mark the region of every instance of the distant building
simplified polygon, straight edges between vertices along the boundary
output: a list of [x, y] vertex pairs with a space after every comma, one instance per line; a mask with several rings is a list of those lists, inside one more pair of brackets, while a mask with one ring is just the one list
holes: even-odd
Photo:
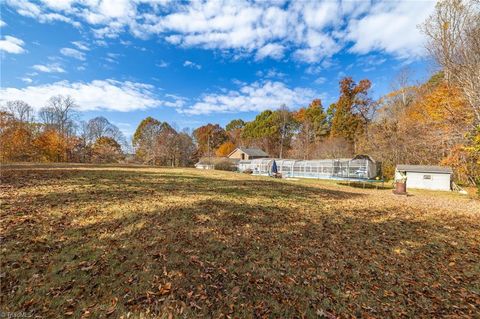
[[204, 161], [200, 160], [199, 162], [194, 165], [197, 169], [214, 169], [215, 167], [215, 166], [212, 162], [208, 161]]
[[236, 170], [239, 160], [237, 159], [233, 159], [225, 157], [204, 157], [199, 160], [200, 161], [194, 165], [198, 169], [215, 169], [226, 170], [231, 171]]
[[329, 159], [307, 160], [285, 159], [262, 158], [249, 160], [241, 160], [238, 165], [239, 172], [251, 171], [255, 175], [271, 175], [273, 165], [275, 162], [276, 170], [285, 178], [308, 178], [323, 179], [346, 180], [366, 180], [373, 179], [380, 176], [381, 172], [381, 163], [374, 161], [369, 155], [358, 155], [351, 159], [345, 158]]
[[264, 158], [268, 158], [269, 154], [258, 148], [250, 148], [238, 147], [228, 155], [228, 158], [232, 159], [243, 160], [248, 160]]
[[407, 191], [409, 188], [420, 189], [449, 191], [451, 191], [451, 177], [453, 173], [452, 168], [448, 167], [436, 166], [412, 165], [397, 165], [394, 179], [399, 180], [406, 176], [406, 183]]

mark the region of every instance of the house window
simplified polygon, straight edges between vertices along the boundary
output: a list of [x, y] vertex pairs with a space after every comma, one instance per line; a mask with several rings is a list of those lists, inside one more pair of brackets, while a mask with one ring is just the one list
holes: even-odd
[[432, 176], [430, 175], [423, 175], [423, 179], [426, 180], [431, 180], [432, 178]]
[[241, 155], [241, 159], [244, 160], [245, 160], [245, 155], [243, 152]]

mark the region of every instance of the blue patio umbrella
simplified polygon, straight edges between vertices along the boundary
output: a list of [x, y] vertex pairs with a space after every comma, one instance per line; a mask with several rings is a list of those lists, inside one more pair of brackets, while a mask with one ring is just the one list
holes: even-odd
[[272, 164], [271, 173], [273, 174], [277, 174], [278, 172], [278, 170], [277, 165], [275, 159]]

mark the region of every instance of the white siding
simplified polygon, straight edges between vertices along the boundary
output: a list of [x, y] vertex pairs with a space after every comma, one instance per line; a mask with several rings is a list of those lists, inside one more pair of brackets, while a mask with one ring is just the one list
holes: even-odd
[[[410, 188], [424, 189], [433, 190], [437, 190], [450, 191], [450, 173], [431, 173], [411, 172], [407, 172], [407, 190]], [[430, 179], [424, 178], [430, 175]]]

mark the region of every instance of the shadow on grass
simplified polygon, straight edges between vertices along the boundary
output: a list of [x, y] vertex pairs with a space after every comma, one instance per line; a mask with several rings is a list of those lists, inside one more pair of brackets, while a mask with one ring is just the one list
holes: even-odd
[[248, 197], [252, 196], [273, 199], [318, 200], [339, 200], [365, 196], [364, 194], [346, 191], [325, 189], [303, 185], [285, 183], [280, 181], [271, 181], [264, 179], [243, 179], [235, 180], [235, 174], [232, 179], [217, 178], [206, 175], [181, 175], [177, 172], [170, 173], [166, 172], [161, 173], [117, 170], [113, 171], [87, 171], [38, 170], [29, 173], [28, 178], [19, 171], [1, 177], [2, 184], [11, 184], [17, 187], [54, 184], [69, 189], [63, 192], [56, 191], [45, 194], [41, 194], [34, 198], [29, 195], [24, 195], [31, 205], [36, 206], [48, 203], [55, 205], [67, 204], [73, 201], [80, 205], [87, 205], [100, 202], [104, 203], [111, 202], [127, 202], [133, 199], [146, 199], [150, 197], [170, 195], [185, 196], [215, 196]]
[[[480, 253], [477, 242], [467, 235], [478, 230], [478, 224], [461, 216], [438, 220], [413, 219], [410, 214], [388, 214], [388, 208], [350, 209], [348, 214], [342, 212], [342, 207], [323, 208], [320, 201], [314, 206], [306, 200], [313, 196], [321, 200], [357, 198], [358, 194], [261, 180], [235, 180], [163, 174], [75, 172], [68, 176], [67, 183], [86, 183], [97, 178], [105, 188], [95, 193], [79, 191], [81, 204], [97, 203], [99, 208], [115, 196], [123, 199], [134, 190], [145, 190], [132, 196], [148, 202], [148, 191], [189, 196], [196, 192], [213, 196], [152, 211], [133, 207], [120, 217], [105, 220], [98, 210], [99, 218], [86, 224], [74, 222], [80, 214], [69, 208], [74, 202], [65, 202], [65, 213], [46, 218], [48, 201], [74, 195], [60, 192], [34, 199], [32, 203], [39, 208], [23, 212], [21, 220], [2, 226], [2, 291], [9, 291], [0, 298], [5, 311], [25, 311], [46, 317], [81, 316], [87, 313], [92, 317], [119, 316], [131, 313], [138, 316], [167, 317], [168, 312], [180, 317], [218, 317], [228, 314], [237, 317], [313, 317], [322, 314], [360, 317], [364, 316], [389, 317], [393, 313], [409, 317], [434, 317], [475, 314], [480, 284], [478, 262]], [[273, 201], [252, 205], [247, 199], [257, 197], [280, 196], [306, 203], [305, 210], [317, 212], [308, 216], [289, 206]], [[231, 194], [244, 198], [244, 202], [229, 200]], [[7, 213], [15, 213], [13, 206]]]
[[374, 182], [367, 182], [369, 181], [362, 182], [353, 181], [349, 182], [339, 182], [338, 185], [347, 186], [355, 188], [372, 189], [381, 189], [379, 190], [391, 189], [393, 188], [391, 184], [390, 183]]

